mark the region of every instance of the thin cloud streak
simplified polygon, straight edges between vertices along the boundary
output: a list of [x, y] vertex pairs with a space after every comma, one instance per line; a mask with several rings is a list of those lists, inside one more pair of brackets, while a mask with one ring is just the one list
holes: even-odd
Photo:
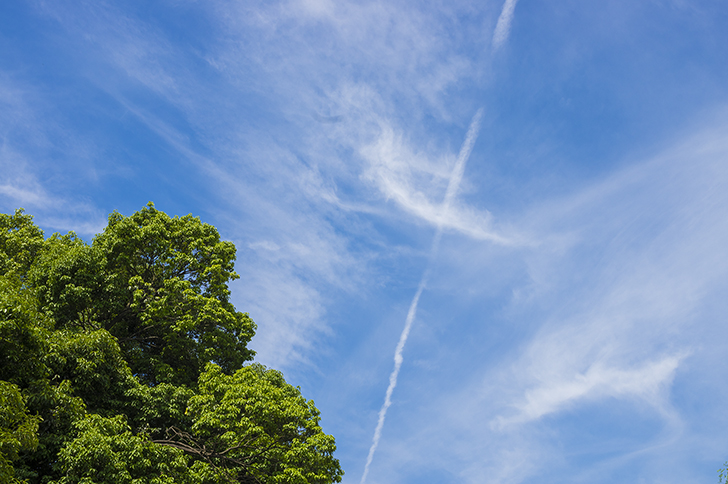
[[394, 368], [389, 378], [389, 385], [386, 392], [384, 403], [379, 412], [378, 422], [374, 434], [373, 439], [366, 462], [364, 471], [360, 482], [364, 484], [368, 475], [370, 466], [379, 443], [387, 411], [391, 404], [391, 397], [396, 386], [399, 372], [403, 361], [402, 354], [412, 326], [416, 313], [420, 297], [426, 285], [428, 273], [427, 271], [421, 280], [417, 291], [411, 303], [407, 316], [404, 328], [395, 351], [394, 360], [395, 363]]
[[[379, 412], [377, 424], [360, 483], [365, 484], [373, 458], [379, 443], [387, 412], [392, 403], [391, 398], [397, 383], [398, 376], [403, 360], [402, 354], [411, 330], [421, 295], [427, 283], [430, 271], [429, 266], [425, 271], [419, 284], [418, 289], [413, 298], [407, 315], [404, 328], [400, 336], [394, 355], [394, 368], [389, 378], [389, 383], [386, 393], [384, 402]], [[443, 214], [447, 212], [458, 191], [464, 172], [466, 164], [478, 135], [483, 109], [477, 111], [472, 120], [450, 178], [442, 206]], [[443, 225], [440, 221], [433, 241], [430, 256], [430, 263], [435, 258], [442, 235]]]
[[504, 4], [495, 29], [492, 42], [494, 51], [498, 49], [507, 41], [510, 32], [514, 11], [517, 1], [518, 0], [506, 0]]
[[597, 399], [605, 397], [622, 398], [632, 396], [643, 400], [666, 415], [670, 413], [662, 408], [665, 404], [660, 393], [662, 389], [670, 386], [683, 355], [675, 355], [656, 361], [652, 361], [641, 367], [628, 369], [610, 367], [599, 361], [590, 366], [588, 370], [571, 378], [558, 381], [527, 391], [525, 397], [525, 401], [517, 406], [519, 413], [511, 417], [500, 416], [490, 423], [493, 427], [501, 429], [512, 424], [521, 424], [539, 419], [544, 416], [566, 409], [580, 401], [590, 399]]
[[463, 145], [458, 156], [457, 160], [449, 181], [443, 204], [443, 211], [446, 216], [459, 188], [463, 176], [466, 163], [469, 158], [479, 131], [483, 110], [481, 107], [476, 113], [472, 120]]

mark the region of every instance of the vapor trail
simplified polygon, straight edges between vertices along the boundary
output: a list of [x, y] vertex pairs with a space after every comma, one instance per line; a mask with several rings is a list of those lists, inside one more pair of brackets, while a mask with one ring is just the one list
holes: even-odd
[[373, 457], [379, 443], [387, 411], [391, 404], [391, 398], [397, 383], [398, 376], [403, 360], [402, 354], [408, 338], [416, 313], [420, 297], [428, 281], [430, 271], [429, 267], [437, 252], [442, 234], [443, 222], [455, 197], [463, 176], [465, 167], [478, 134], [482, 112], [482, 107], [476, 113], [472, 120], [449, 180], [440, 215], [436, 232], [433, 241], [427, 268], [423, 274], [417, 290], [411, 302], [407, 315], [404, 328], [400, 336], [394, 355], [394, 367], [390, 375], [384, 402], [379, 412], [377, 424], [360, 483], [365, 483]]
[[378, 422], [374, 434], [373, 439], [366, 462], [364, 472], [361, 479], [361, 484], [365, 483], [374, 454], [378, 446], [387, 411], [391, 403], [391, 397], [396, 386], [398, 376], [403, 360], [402, 353], [408, 337], [416, 312], [420, 296], [427, 282], [426, 273], [423, 277], [420, 283], [417, 291], [411, 303], [407, 316], [404, 328], [395, 351], [394, 359], [395, 365], [389, 379], [389, 385], [387, 389], [384, 402], [379, 412]]
[[513, 15], [517, 0], [506, 0], [502, 8], [502, 10], [497, 22], [492, 41], [493, 47], [494, 49], [498, 49], [507, 39], [509, 35]]
[[[444, 199], [443, 204], [443, 218], [447, 213], [460, 185], [464, 172], [466, 164], [478, 135], [483, 110], [482, 108], [477, 111], [472, 120], [465, 139], [458, 156], [455, 166], [451, 175]], [[441, 232], [441, 225], [437, 230]]]

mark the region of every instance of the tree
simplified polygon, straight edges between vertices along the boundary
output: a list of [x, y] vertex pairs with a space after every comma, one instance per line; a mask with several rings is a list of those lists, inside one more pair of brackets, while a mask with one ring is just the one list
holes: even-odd
[[17, 209], [13, 215], [0, 214], [0, 274], [12, 273], [23, 276], [29, 268], [37, 253], [44, 243], [43, 232], [33, 224], [31, 216], [24, 214], [23, 209]]
[[23, 398], [17, 386], [0, 380], [0, 481], [9, 483], [18, 482], [15, 477], [12, 462], [18, 460], [20, 450], [35, 450], [37, 443], [38, 417], [29, 415]]
[[63, 477], [54, 482], [58, 484], [75, 484], [81, 482], [92, 482], [126, 484], [145, 482], [152, 484], [183, 484], [204, 482], [197, 473], [190, 472], [188, 460], [183, 453], [172, 448], [154, 444], [142, 434], [134, 434], [122, 415], [107, 418], [91, 414], [78, 421], [76, 425], [78, 432], [77, 437], [61, 450], [59, 457], [59, 464], [63, 472]]
[[332, 458], [335, 447], [334, 438], [324, 434], [319, 425], [319, 413], [312, 401], [306, 401], [301, 395], [299, 389], [287, 384], [280, 373], [257, 364], [244, 367], [231, 375], [225, 375], [219, 366], [210, 363], [200, 378], [198, 393], [188, 401], [187, 411], [193, 422], [188, 432], [172, 427], [167, 430], [166, 438], [154, 441], [180, 450], [207, 464], [224, 479], [233, 482], [269, 482], [297, 484], [331, 482], [333, 476], [339, 476], [338, 462]]
[[0, 379], [11, 397], [1, 403], [3, 433], [0, 450], [2, 474], [30, 483], [219, 483], [242, 482], [273, 483], [314, 483], [339, 482], [343, 473], [334, 455], [335, 441], [319, 427], [319, 411], [277, 372], [249, 362], [255, 353], [247, 347], [256, 327], [248, 315], [237, 311], [230, 302], [229, 282], [239, 277], [234, 271], [235, 246], [221, 239], [216, 229], [192, 216], [169, 217], [151, 204], [129, 217], [111, 213], [108, 226], [88, 244], [72, 233], [46, 238], [21, 209], [13, 215], [0, 215], [0, 326]]
[[172, 218], [150, 205], [128, 218], [112, 212], [107, 228], [89, 246], [73, 235], [50, 237], [30, 272], [30, 282], [36, 288], [41, 303], [61, 328], [88, 330], [104, 328], [117, 338], [125, 359], [136, 376], [151, 385], [163, 382], [193, 385], [207, 362], [214, 361], [230, 373], [255, 355], [247, 346], [255, 331], [255, 325], [247, 314], [237, 312], [229, 300], [228, 282], [239, 277], [233, 270], [236, 249], [232, 243], [221, 241], [217, 229], [191, 216]]

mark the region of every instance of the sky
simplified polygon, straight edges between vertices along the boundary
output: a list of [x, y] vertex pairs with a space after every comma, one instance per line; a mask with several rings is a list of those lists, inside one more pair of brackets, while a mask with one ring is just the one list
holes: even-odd
[[295, 0], [7, 1], [0, 11], [0, 213], [23, 207], [48, 234], [73, 230], [89, 242], [113, 210], [129, 216], [151, 201], [169, 215], [197, 215], [237, 245], [239, 279], [232, 284], [232, 302], [259, 324], [251, 346], [259, 362], [279, 370], [321, 409], [323, 430], [335, 435], [346, 484], [473, 483], [713, 483], [728, 454], [728, 255], [728, 3], [720, 0], [404, 1]]

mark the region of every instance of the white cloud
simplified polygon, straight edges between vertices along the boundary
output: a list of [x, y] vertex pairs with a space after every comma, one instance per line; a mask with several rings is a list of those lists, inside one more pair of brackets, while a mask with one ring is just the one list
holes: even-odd
[[51, 203], [41, 187], [34, 186], [33, 189], [20, 187], [18, 180], [14, 180], [11, 184], [0, 185], [0, 193], [12, 200], [12, 204], [25, 207], [29, 206], [32, 207], [47, 206]]
[[[179, 59], [174, 58], [176, 51], [164, 35], [160, 35], [154, 27], [114, 6], [108, 2], [96, 2], [86, 3], [80, 8], [71, 8], [61, 2], [45, 2], [35, 5], [43, 14], [54, 19], [73, 35], [71, 43], [84, 46], [87, 59], [98, 69], [88, 68], [83, 74], [93, 77], [98, 76], [104, 78], [105, 90], [119, 90], [131, 80], [166, 98], [176, 97], [177, 102], [181, 101], [179, 94], [180, 87], [175, 78], [179, 76]], [[109, 76], [109, 72], [99, 67], [111, 64], [118, 69], [115, 76]]]
[[505, 0], [502, 10], [497, 22], [493, 37], [492, 43], [494, 49], [499, 49], [507, 40], [510, 33], [515, 7], [518, 0]]
[[47, 208], [53, 205], [54, 201], [37, 179], [28, 166], [28, 163], [21, 154], [11, 147], [12, 142], [6, 134], [0, 149], [0, 197], [5, 198], [4, 207], [8, 211], [12, 206], [30, 209], [40, 209]]
[[[394, 367], [390, 375], [384, 402], [379, 412], [378, 419], [372, 442], [366, 461], [360, 483], [365, 483], [376, 450], [379, 444], [387, 412], [392, 403], [392, 396], [398, 381], [398, 377], [403, 361], [403, 352], [406, 344], [416, 315], [420, 297], [428, 282], [429, 266], [421, 278], [418, 288], [410, 304], [405, 323], [394, 354]], [[466, 165], [479, 131], [482, 109], [476, 112], [471, 122], [454, 167], [450, 175], [446, 192], [442, 203], [443, 211], [447, 212], [455, 199], [461, 182]], [[438, 224], [431, 251], [431, 259], [437, 254], [444, 224]]]
[[[89, 148], [60, 126], [55, 111], [44, 108], [40, 93], [34, 92], [31, 86], [20, 87], [20, 81], [0, 72], [0, 109], [4, 113], [0, 120], [0, 210], [9, 213], [22, 206], [28, 214], [35, 216], [35, 222], [44, 227], [63, 232], [72, 230], [81, 235], [95, 235], [105, 226], [105, 216], [87, 202], [84, 194], [75, 187], [71, 194], [65, 193], [67, 170], [47, 160], [56, 150], [55, 142], [61, 138], [66, 144], [65, 148], [69, 155], [83, 158]], [[92, 168], [77, 178], [77, 171], [68, 177], [74, 177], [74, 182], [84, 178], [94, 178]]]
[[[200, 51], [190, 52], [169, 42], [163, 32], [146, 20], [123, 15], [108, 5], [93, 5], [70, 16], [63, 7], [45, 6], [46, 12], [57, 19], [76, 41], [88, 46], [94, 64], [105, 68], [88, 70], [89, 79], [110, 95], [207, 177], [216, 195], [226, 194], [226, 205], [213, 207], [220, 220], [227, 220], [231, 229], [240, 219], [249, 220], [257, 233], [237, 233], [235, 238], [258, 260], [255, 277], [246, 282], [241, 306], [259, 312], [259, 354], [269, 363], [284, 366], [290, 361], [305, 359], [306, 343], [327, 330], [322, 291], [332, 287], [347, 291], [366, 278], [367, 254], [350, 254], [349, 242], [365, 232], [357, 226], [360, 215], [394, 216], [390, 206], [370, 194], [372, 184], [416, 223], [425, 223], [481, 240], [509, 244], [514, 240], [494, 229], [490, 213], [455, 202], [443, 209], [436, 200], [441, 200], [456, 156], [446, 149], [423, 146], [418, 154], [396, 134], [408, 132], [412, 122], [392, 107], [394, 98], [403, 98], [415, 119], [431, 109], [448, 126], [454, 114], [443, 102], [446, 92], [474, 75], [471, 59], [452, 52], [459, 41], [440, 14], [385, 2], [356, 3], [317, 1], [264, 4], [217, 2], [203, 13], [215, 28]], [[235, 110], [235, 101], [255, 92], [257, 117], [284, 119], [292, 128], [279, 128], [273, 133]], [[159, 96], [176, 111], [172, 120], [135, 98], [125, 79]], [[190, 68], [191, 61], [204, 59], [211, 69]], [[328, 217], [335, 217], [347, 228], [334, 230]], [[450, 6], [453, 15], [470, 6]], [[210, 89], [209, 77], [216, 78], [216, 88]], [[344, 163], [341, 152], [353, 153]], [[273, 292], [262, 295], [262, 287]]]
[[522, 424], [556, 412], [567, 410], [582, 401], [606, 398], [625, 398], [634, 397], [643, 400], [660, 410], [664, 403], [664, 389], [670, 385], [681, 358], [677, 356], [670, 356], [660, 360], [649, 362], [641, 366], [624, 369], [607, 367], [604, 363], [598, 361], [589, 366], [586, 372], [569, 377], [568, 375], [558, 375], [527, 391], [523, 402], [515, 404], [517, 411], [516, 415], [507, 417], [500, 416], [493, 421], [498, 429], [511, 424]]
[[[482, 28], [480, 7], [470, 2], [446, 2], [421, 8], [411, 3], [306, 0], [281, 2], [181, 2], [174, 6], [202, 16], [210, 31], [194, 39], [199, 44], [175, 44], [151, 18], [138, 18], [100, 3], [82, 7], [43, 3], [65, 28], [86, 80], [114, 98], [176, 152], [183, 170], [197, 170], [196, 194], [217, 224], [239, 246], [241, 280], [234, 283], [234, 301], [260, 324], [253, 346], [266, 364], [294, 371], [314, 353], [327, 352], [321, 342], [335, 325], [326, 312], [334, 298], [382, 284], [369, 260], [396, 252], [384, 231], [377, 233], [376, 222], [408, 226], [418, 224], [451, 232], [468, 256], [458, 253], [459, 264], [479, 275], [464, 285], [462, 273], [452, 292], [482, 295], [486, 286], [518, 295], [505, 310], [512, 321], [483, 302], [481, 326], [503, 324], [488, 335], [501, 343], [482, 361], [468, 360], [443, 342], [440, 351], [459, 364], [449, 380], [473, 378], [445, 406], [436, 386], [424, 388], [411, 414], [430, 408], [421, 433], [403, 432], [409, 438], [382, 440], [386, 450], [372, 473], [401, 470], [404, 456], [421, 465], [436, 462], [467, 482], [521, 482], [563, 457], [534, 429], [548, 427], [548, 416], [566, 417], [590, 403], [612, 399], [650, 408], [662, 419], [680, 419], [671, 397], [672, 385], [708, 341], [695, 339], [691, 324], [715, 328], [723, 321], [699, 319], [707, 298], [725, 288], [727, 236], [725, 130], [675, 148], [651, 163], [637, 162], [608, 180], [560, 200], [544, 201], [510, 224], [521, 230], [506, 231], [497, 213], [457, 200], [443, 208], [441, 202], [457, 159], [452, 146], [461, 142], [460, 124], [472, 116], [472, 103], [453, 104], [453, 92], [482, 92], [488, 62], [472, 52], [503, 47], [510, 35], [516, 0], [505, 0], [494, 34]], [[62, 147], [62, 163], [69, 163], [75, 151], [42, 135], [56, 117], [32, 116], [19, 104], [17, 92], [0, 85], [0, 102], [11, 106], [0, 120], [4, 135], [0, 199], [34, 204], [51, 224], [71, 228], [82, 219], [90, 231], [96, 212], [43, 178], [50, 164], [23, 163], [49, 147]], [[430, 230], [420, 230], [406, 258], [410, 262], [429, 241]], [[471, 339], [486, 334], [443, 318]], [[22, 126], [32, 143], [18, 146], [14, 126]]]
[[[661, 154], [647, 161], [635, 160], [608, 178], [555, 201], [541, 203], [521, 218], [519, 227], [543, 241], [539, 246], [497, 249], [497, 258], [524, 258], [525, 268], [517, 264], [493, 266], [491, 252], [474, 240], [460, 239], [457, 250], [464, 268], [480, 276], [450, 282], [459, 284], [451, 296], [458, 304], [473, 305], [472, 315], [494, 286], [519, 288], [521, 295], [502, 311], [483, 302], [481, 320], [461, 325], [454, 315], [435, 313], [423, 325], [430, 325], [434, 342], [420, 349], [427, 366], [411, 370], [412, 386], [402, 388], [379, 459], [370, 480], [395, 474], [400, 467], [448, 471], [464, 482], [513, 484], [539, 478], [556, 483], [566, 470], [585, 468], [574, 463], [588, 458], [589, 470], [572, 475], [574, 482], [613, 482], [628, 469], [655, 476], [655, 482], [682, 482], [696, 470], [683, 461], [680, 474], [670, 474], [674, 466], [659, 465], [680, 455], [689, 460], [718, 444], [704, 418], [721, 423], [723, 392], [715, 396], [713, 415], [692, 413], [699, 397], [689, 394], [696, 384], [707, 389], [720, 387], [727, 371], [719, 355], [725, 353], [725, 304], [728, 234], [728, 192], [722, 189], [728, 182], [728, 145], [723, 122], [665, 148]], [[470, 353], [479, 341], [486, 348], [475, 356]], [[695, 452], [695, 442], [712, 441]]]
[[240, 291], [235, 291], [236, 306], [247, 311], [259, 326], [251, 346], [257, 353], [256, 360], [271, 367], [288, 369], [296, 365], [310, 365], [309, 353], [316, 345], [322, 332], [326, 333], [327, 327], [322, 323], [325, 314], [320, 293], [295, 275], [274, 264], [267, 264], [261, 261], [249, 261], [246, 267], [245, 280]]
[[724, 168], [728, 153], [728, 144], [723, 141], [722, 128], [708, 130], [668, 149], [655, 159], [635, 165], [562, 203], [537, 212], [538, 223], [576, 232], [576, 238], [554, 238], [559, 241], [569, 240], [568, 245], [555, 250], [544, 244], [529, 257], [531, 274], [536, 284], [531, 289], [537, 299], [555, 300], [545, 308], [552, 313], [513, 369], [514, 374], [525, 375], [522, 399], [513, 403], [517, 414], [503, 421], [526, 422], [570, 407], [571, 402], [592, 398], [636, 396], [657, 407], [667, 406], [668, 394], [657, 391], [669, 384], [683, 356], [691, 351], [691, 341], [674, 337], [689, 332], [695, 312], [728, 272], [728, 263], [722, 255], [728, 236], [724, 215], [728, 198], [718, 187], [728, 182], [728, 170]]
[[401, 135], [397, 135], [391, 127], [384, 126], [380, 135], [373, 144], [363, 147], [361, 153], [363, 158], [369, 163], [364, 175], [366, 180], [370, 182], [387, 198], [418, 219], [436, 227], [458, 232], [475, 239], [510, 245], [524, 243], [514, 237], [499, 233], [493, 226], [491, 213], [484, 211], [478, 211], [455, 200], [446, 206], [441, 203], [456, 157], [450, 154], [433, 161], [427, 153], [414, 151], [405, 141]]

